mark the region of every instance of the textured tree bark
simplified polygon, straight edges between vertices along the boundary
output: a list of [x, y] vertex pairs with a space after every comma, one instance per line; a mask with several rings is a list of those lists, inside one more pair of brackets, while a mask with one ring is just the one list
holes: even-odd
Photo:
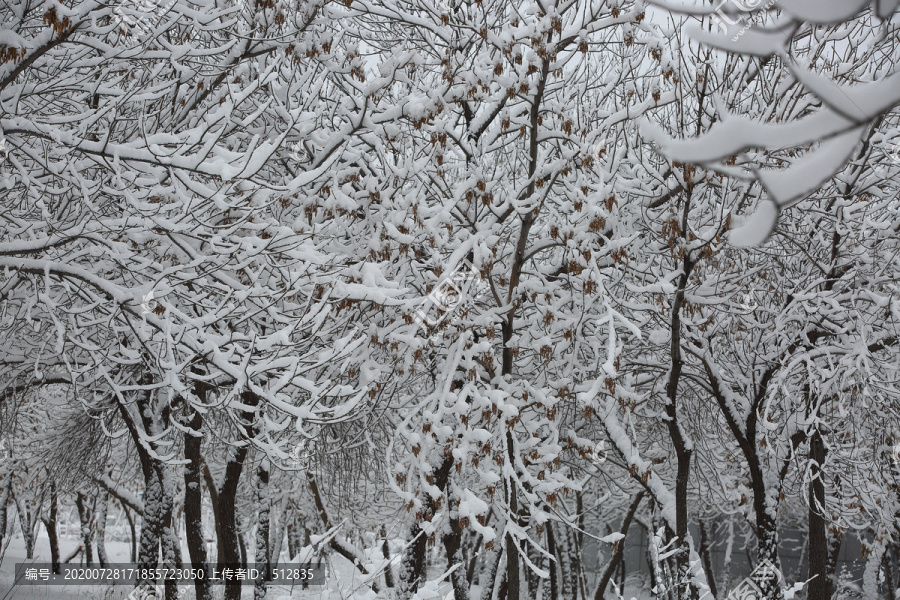
[[808, 578], [814, 578], [809, 582], [808, 595], [808, 600], [831, 600], [832, 592], [832, 582], [828, 573], [828, 559], [829, 549], [824, 515], [825, 505], [825, 492], [821, 465], [825, 463], [826, 451], [823, 440], [819, 431], [815, 430], [810, 437], [809, 446], [809, 459], [811, 463], [811, 480], [809, 486], [809, 537], [809, 563]]
[[130, 543], [129, 547], [130, 553], [130, 562], [135, 563], [137, 562], [137, 534], [134, 520], [128, 507], [123, 504], [121, 506], [130, 530]]
[[[533, 570], [529, 568], [525, 570], [526, 593], [528, 598], [535, 598], [538, 596], [541, 580]], [[531, 544], [526, 545], [526, 554], [529, 561], [536, 565], [540, 565], [542, 556], [540, 552]]]
[[382, 542], [381, 549], [383, 558], [388, 561], [384, 570], [385, 584], [386, 588], [394, 588], [395, 586], [394, 582], [393, 569], [391, 562], [390, 550], [385, 527], [383, 525], [380, 530], [380, 534], [382, 538]]
[[457, 567], [451, 574], [451, 581], [454, 592], [454, 600], [469, 600], [470, 596], [468, 582], [466, 575], [464, 566], [465, 562], [461, 552], [461, 543], [462, 533], [458, 519], [451, 517], [449, 525], [449, 532], [443, 535], [443, 542], [445, 549], [448, 563], [447, 566], [448, 570]]
[[[399, 577], [398, 594], [399, 600], [407, 600], [416, 592], [426, 576], [427, 555], [426, 551], [427, 539], [417, 522], [410, 527], [410, 536], [414, 541], [408, 547], [401, 562]], [[453, 463], [453, 458], [445, 458], [435, 473], [435, 485], [440, 489], [445, 489]], [[423, 519], [428, 520], [436, 513], [437, 507], [431, 499], [426, 506], [423, 515]]]
[[556, 558], [558, 554], [552, 523], [548, 522], [546, 525], [546, 531], [548, 551], [553, 558], [548, 566], [549, 576], [549, 600], [559, 600], [559, 585], [557, 573], [558, 565]]
[[100, 567], [105, 567], [109, 562], [105, 546], [106, 523], [107, 519], [109, 498], [109, 492], [101, 488], [97, 500], [97, 506], [94, 524], [96, 535], [96, 540], [97, 554]]
[[[183, 478], [185, 483], [184, 500], [185, 535], [192, 569], [208, 569], [206, 548], [202, 523], [202, 458], [201, 454], [202, 434], [202, 415], [189, 406], [184, 441], [184, 455], [187, 462], [184, 468]], [[195, 596], [197, 600], [212, 600], [212, 591], [208, 581], [199, 578], [194, 580]]]
[[[137, 395], [135, 405], [138, 413], [136, 419], [123, 402], [118, 402], [118, 407], [131, 437], [138, 455], [145, 483], [144, 508], [142, 515], [140, 537], [136, 561], [139, 569], [153, 569], [157, 567], [162, 538], [166, 524], [166, 505], [171, 515], [171, 496], [166, 497], [166, 489], [164, 480], [165, 466], [152, 456], [143, 435], [137, 426], [139, 420], [144, 432], [150, 435], [158, 433], [157, 416], [151, 406], [152, 395], [149, 391]], [[152, 383], [149, 378], [145, 377], [141, 380], [142, 385]], [[144, 581], [138, 580], [137, 587], [145, 587]], [[170, 600], [170, 593], [167, 586], [166, 597]]]
[[285, 536], [285, 520], [287, 515], [288, 495], [285, 491], [280, 491], [280, 501], [278, 510], [274, 512], [275, 500], [273, 496], [273, 512], [270, 518], [271, 523], [270, 548], [270, 565], [273, 569], [278, 567], [280, 561], [281, 553]]
[[577, 592], [572, 584], [571, 569], [572, 565], [570, 564], [568, 547], [570, 542], [567, 532], [563, 529], [555, 532], [556, 553], [554, 555], [559, 568], [559, 572], [560, 594], [563, 599], [573, 599]]
[[[677, 407], [679, 398], [678, 389], [684, 365], [681, 344], [681, 317], [680, 312], [684, 303], [685, 291], [694, 263], [689, 253], [683, 259], [682, 270], [672, 307], [670, 353], [671, 361], [669, 375], [665, 390], [667, 401], [665, 405], [666, 423], [676, 456], [675, 505], [675, 536], [677, 537], [678, 551], [675, 556], [676, 578], [679, 590], [678, 597], [684, 600], [694, 600], [699, 596], [692, 582], [690, 563], [690, 544], [688, 538], [688, 490], [693, 452], [691, 444], [680, 424]], [[690, 205], [689, 194], [684, 206], [682, 230], [687, 231], [687, 216]]]
[[699, 549], [699, 553], [703, 562], [704, 567], [708, 576], [708, 583], [712, 597], [717, 598], [717, 590], [714, 571], [713, 572], [710, 550], [710, 545], [706, 525], [703, 519], [699, 519], [700, 544]]
[[[520, 584], [519, 551], [516, 539], [508, 532], [505, 537], [506, 547], [506, 569], [507, 597], [511, 600], [520, 600]], [[510, 519], [518, 515], [518, 490], [516, 484], [510, 479], [507, 483], [508, 504]], [[506, 435], [508, 458], [511, 465], [515, 465], [514, 441], [512, 432], [508, 430]]]
[[92, 535], [91, 527], [90, 523], [91, 519], [91, 510], [87, 503], [87, 499], [83, 493], [79, 492], [76, 495], [76, 506], [79, 518], [81, 539], [82, 543], [84, 564], [89, 567], [93, 564], [93, 554], [91, 541]]
[[[167, 568], [181, 568], [182, 564], [180, 546], [180, 542], [175, 533], [173, 513], [174, 495], [168, 471], [163, 464], [159, 466], [159, 477], [162, 484], [163, 496], [163, 502], [161, 510], [161, 517], [162, 528], [160, 541], [163, 561]], [[177, 583], [174, 579], [166, 579], [164, 586], [166, 600], [178, 600], [179, 597]]]
[[[32, 512], [32, 508], [30, 503], [19, 495], [15, 494], [11, 489], [10, 494], [15, 504], [26, 550], [26, 559], [34, 559], [35, 535], [35, 516]], [[10, 488], [12, 484], [10, 481]]]
[[581, 592], [579, 572], [580, 568], [579, 557], [578, 537], [575, 531], [567, 527], [566, 530], [567, 549], [566, 554], [566, 562], [568, 570], [568, 575], [570, 579], [569, 586], [572, 591], [572, 597], [574, 600], [585, 599], [585, 595]]
[[303, 544], [303, 528], [297, 515], [292, 507], [291, 512], [290, 520], [287, 525], [287, 530], [288, 552], [290, 560], [293, 560], [298, 554]]
[[146, 569], [157, 568], [162, 524], [162, 514], [163, 494], [162, 485], [157, 470], [150, 466], [145, 485], [144, 503], [145, 509], [141, 521], [137, 563], [140, 569]]
[[[42, 518], [49, 540], [51, 555], [51, 571], [55, 574], [60, 574], [60, 558], [59, 539], [57, 526], [58, 520], [58, 493], [54, 482], [50, 483], [50, 495], [48, 513], [46, 517]], [[0, 547], [2, 547], [2, 532], [5, 531], [5, 515], [0, 521]], [[0, 501], [4, 501], [1, 496]]]
[[[218, 563], [220, 570], [226, 564], [233, 567], [246, 561], [242, 557], [242, 545], [237, 528], [236, 513], [236, 499], [239, 481], [248, 452], [248, 444], [244, 444], [232, 450], [232, 454], [226, 465], [224, 478], [221, 486], [218, 490], [216, 501], [218, 505], [218, 532], [221, 537], [220, 552]], [[226, 582], [224, 600], [241, 600], [241, 585], [240, 581]], [[260, 400], [256, 395], [245, 391], [242, 395], [242, 403], [248, 406], [255, 407]], [[252, 418], [252, 413], [244, 413], [244, 419], [249, 422]], [[248, 425], [247, 437], [253, 437]]]
[[426, 537], [417, 523], [412, 523], [409, 535], [412, 542], [405, 551], [401, 562], [399, 576], [399, 600], [407, 600], [413, 595], [424, 580], [426, 567]]
[[7, 507], [10, 500], [11, 490], [11, 470], [8, 465], [4, 465], [0, 469], [0, 498], [0, 549], [2, 549], [7, 525], [8, 518]]
[[[271, 551], [269, 541], [271, 514], [271, 497], [269, 489], [269, 468], [266, 460], [257, 468], [257, 499], [258, 503], [255, 562], [265, 566], [265, 574], [270, 573]], [[256, 582], [254, 590], [254, 600], [263, 600], [266, 596], [266, 590], [267, 577], [264, 576]]]
[[485, 581], [480, 600], [491, 600], [493, 596], [497, 576], [501, 562], [502, 554], [501, 550], [494, 550], [487, 560], [487, 565]]

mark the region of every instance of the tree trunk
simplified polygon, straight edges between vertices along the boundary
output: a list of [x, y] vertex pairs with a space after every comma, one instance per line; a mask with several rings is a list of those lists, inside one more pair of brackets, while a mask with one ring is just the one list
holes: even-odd
[[809, 445], [809, 459], [811, 463], [811, 480], [809, 486], [809, 565], [808, 578], [813, 578], [809, 584], [807, 600], [831, 600], [832, 592], [832, 582], [828, 574], [828, 553], [829, 548], [824, 515], [825, 507], [825, 489], [821, 467], [824, 463], [826, 456], [826, 451], [823, 440], [819, 431], [815, 430], [810, 438]]
[[715, 599], [717, 596], [715, 574], [712, 563], [710, 549], [710, 544], [707, 532], [707, 528], [703, 519], [699, 519], [700, 544], [699, 549], [699, 554], [703, 562], [704, 569], [706, 570], [708, 584], [711, 596]]
[[458, 519], [451, 516], [449, 524], [449, 532], [443, 535], [443, 542], [445, 549], [448, 563], [447, 566], [448, 570], [457, 567], [451, 574], [451, 581], [454, 593], [454, 600], [469, 600], [470, 596], [469, 592], [468, 581], [466, 575], [464, 558], [461, 552], [461, 545], [462, 531]]
[[[220, 527], [220, 552], [218, 558], [218, 565], [219, 571], [227, 565], [232, 568], [238, 566], [241, 561], [235, 510], [236, 510], [236, 498], [239, 480], [248, 448], [244, 445], [232, 451], [232, 455], [226, 465], [224, 482], [218, 492], [218, 511]], [[224, 600], [240, 600], [241, 587], [239, 583], [231, 582], [226, 582]]]
[[555, 533], [559, 534], [555, 537], [556, 547], [556, 552], [554, 556], [559, 567], [559, 585], [561, 597], [566, 600], [570, 600], [574, 599], [577, 593], [572, 583], [571, 570], [571, 566], [569, 558], [570, 555], [568, 547], [571, 542], [567, 533], [564, 529]]
[[259, 565], [264, 565], [266, 575], [256, 581], [254, 593], [254, 600], [263, 600], [266, 596], [266, 580], [269, 572], [271, 560], [269, 537], [271, 513], [271, 497], [269, 489], [269, 464], [265, 461], [257, 468], [257, 497], [258, 503], [255, 562]]
[[[506, 547], [506, 565], [507, 597], [511, 600], [520, 600], [519, 548], [515, 539], [510, 532], [505, 535]], [[506, 483], [507, 487], [509, 512], [510, 518], [518, 515], [518, 490], [514, 481], [510, 478]], [[515, 464], [515, 456], [513, 435], [511, 431], [507, 431], [506, 437], [507, 443], [507, 450], [511, 467]]]
[[391, 561], [391, 555], [385, 527], [382, 525], [380, 532], [382, 539], [382, 544], [381, 549], [383, 558], [387, 561], [384, 573], [386, 588], [395, 588], [394, 582], [393, 569]]
[[7, 507], [10, 500], [11, 490], [11, 470], [8, 465], [4, 464], [0, 469], [0, 498], [0, 549], [2, 549], [7, 527]]
[[[218, 518], [218, 532], [221, 537], [220, 552], [218, 559], [219, 570], [226, 564], [233, 568], [238, 565], [242, 565], [242, 542], [237, 529], [236, 514], [236, 505], [238, 486], [248, 452], [248, 442], [232, 450], [232, 455], [226, 464], [224, 480], [217, 492]], [[241, 600], [241, 583], [236, 581], [226, 582], [224, 600]], [[257, 406], [259, 400], [257, 395], [245, 391], [242, 395], [242, 404], [249, 406]], [[244, 413], [243, 417], [246, 422], [252, 422], [252, 413]], [[248, 423], [246, 432], [248, 437], [252, 437], [252, 431]]]
[[246, 537], [244, 532], [238, 532], [238, 538], [240, 554], [240, 568], [246, 568], [248, 564], [248, 554], [246, 541]]
[[32, 513], [31, 505], [26, 501], [15, 494], [12, 494], [16, 506], [19, 519], [19, 523], [26, 549], [26, 558], [30, 560], [34, 558], [35, 535], [33, 524], [34, 515]]
[[288, 498], [288, 494], [280, 491], [280, 498], [281, 498], [277, 512], [273, 512], [272, 516], [270, 517], [272, 522], [270, 540], [270, 565], [272, 569], [277, 568], [280, 562], [281, 553], [285, 536], [285, 522], [287, 514]]
[[490, 559], [486, 559], [488, 566], [486, 573], [485, 582], [482, 589], [481, 600], [492, 600], [494, 589], [496, 585], [496, 580], [502, 557], [502, 553], [499, 549], [492, 552]]
[[[163, 495], [163, 504], [161, 514], [162, 531], [160, 541], [163, 563], [166, 567], [179, 569], [183, 566], [181, 556], [180, 541], [175, 530], [173, 482], [169, 476], [170, 472], [165, 466], [161, 464], [159, 477], [162, 483]], [[166, 579], [164, 585], [166, 600], [178, 600], [179, 597], [177, 583], [174, 579]]]
[[131, 512], [126, 506], [122, 505], [122, 510], [128, 523], [130, 531], [130, 562], [136, 563], [137, 559], [137, 539], [135, 523], [131, 515]]
[[[693, 451], [692, 444], [680, 422], [677, 408], [679, 399], [678, 390], [684, 365], [681, 344], [681, 317], [680, 312], [684, 304], [685, 292], [694, 263], [688, 252], [683, 259], [682, 270], [673, 302], [671, 315], [670, 368], [665, 390], [667, 400], [665, 404], [666, 424], [676, 457], [675, 502], [675, 535], [677, 539], [678, 549], [675, 555], [675, 575], [679, 591], [677, 597], [684, 600], [695, 600], [698, 595], [692, 581], [690, 562], [690, 544], [688, 526], [688, 492]], [[689, 193], [684, 204], [682, 230], [687, 231], [686, 221], [691, 202]]]
[[106, 567], [109, 563], [108, 557], [106, 552], [105, 543], [106, 524], [108, 511], [109, 495], [108, 491], [101, 489], [97, 501], [97, 509], [94, 523], [96, 534], [96, 538], [97, 554], [100, 567]]
[[[131, 408], [122, 402], [118, 403], [119, 411], [128, 429], [138, 455], [145, 483], [144, 502], [144, 509], [141, 515], [141, 528], [137, 556], [138, 569], [155, 569], [158, 565], [161, 544], [166, 528], [171, 526], [171, 488], [165, 480], [165, 466], [151, 454], [152, 445], [145, 437], [158, 435], [163, 424], [158, 421], [158, 416], [152, 404], [153, 393], [148, 390], [137, 394], [135, 403], [136, 415], [131, 412]], [[153, 382], [147, 375], [140, 379], [141, 384], [149, 385]], [[138, 580], [137, 587], [146, 587], [144, 580]], [[165, 596], [169, 599], [169, 585]]]
[[287, 525], [287, 536], [289, 560], [296, 558], [303, 545], [303, 528], [295, 511], [291, 510], [290, 522]]
[[[426, 576], [427, 556], [427, 538], [417, 522], [414, 522], [410, 528], [410, 536], [413, 541], [407, 548], [401, 563], [399, 577], [399, 600], [407, 600], [418, 591], [419, 586], [424, 582]], [[435, 485], [440, 489], [445, 489], [453, 463], [453, 458], [445, 458], [435, 474]], [[433, 500], [428, 500], [422, 518], [428, 521], [434, 515], [437, 509]]]
[[[60, 557], [59, 540], [57, 527], [58, 519], [58, 493], [54, 482], [50, 483], [50, 502], [47, 516], [42, 520], [47, 531], [51, 554], [51, 571], [55, 574], [60, 574]], [[4, 519], [0, 519], [0, 543], [2, 543], [2, 532], [5, 528]]]
[[549, 563], [548, 567], [549, 575], [549, 600], [559, 600], [559, 581], [557, 576], [558, 568], [557, 551], [552, 523], [548, 522], [546, 525], [546, 531], [548, 550], [552, 558]]
[[[541, 580], [538, 576], [532, 569], [528, 568], [525, 572], [526, 593], [528, 598], [537, 598]], [[542, 555], [534, 545], [528, 544], [526, 547], [526, 555], [531, 563], [537, 565], [541, 564]]]
[[567, 549], [566, 560], [570, 580], [569, 585], [572, 590], [572, 600], [585, 599], [585, 595], [581, 593], [580, 579], [579, 574], [580, 566], [578, 540], [577, 532], [569, 528], [566, 528]]
[[[202, 520], [202, 458], [201, 454], [202, 434], [202, 415], [189, 405], [187, 407], [188, 415], [184, 437], [184, 455], [187, 462], [184, 468], [183, 476], [185, 485], [184, 496], [184, 512], [185, 534], [192, 569], [208, 569], [206, 548]], [[195, 596], [196, 600], [212, 600], [212, 589], [207, 579], [194, 579]], [[206, 398], [201, 396], [201, 400]]]
[[163, 497], [162, 484], [157, 469], [150, 467], [148, 477], [145, 482], [144, 509], [141, 520], [137, 565], [139, 569], [155, 569], [158, 564], [161, 532]]
[[83, 550], [83, 558], [85, 566], [90, 567], [93, 563], [93, 553], [91, 540], [92, 536], [91, 523], [91, 509], [88, 504], [87, 497], [79, 491], [76, 495], [76, 505], [81, 528], [80, 530]]
[[416, 522], [410, 526], [410, 537], [412, 541], [404, 553], [400, 568], [399, 581], [400, 600], [408, 600], [418, 589], [419, 585], [424, 582], [426, 562], [426, 537]]

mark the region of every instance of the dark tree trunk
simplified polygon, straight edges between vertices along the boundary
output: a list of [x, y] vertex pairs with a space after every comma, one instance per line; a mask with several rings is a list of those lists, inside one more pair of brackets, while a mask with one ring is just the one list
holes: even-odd
[[[270, 573], [271, 553], [269, 534], [271, 523], [271, 495], [269, 489], [269, 469], [266, 461], [257, 468], [257, 499], [258, 503], [255, 562], [259, 565], [264, 565], [266, 575]], [[254, 592], [254, 600], [263, 600], [266, 596], [266, 576], [257, 580]]]
[[381, 551], [383, 557], [387, 562], [384, 572], [385, 582], [386, 588], [394, 588], [395, 586], [389, 544], [387, 537], [385, 526], [382, 526], [380, 532], [382, 539]]
[[555, 555], [556, 561], [559, 566], [559, 571], [560, 593], [562, 598], [569, 600], [573, 600], [577, 593], [572, 581], [571, 572], [572, 566], [570, 562], [570, 554], [569, 550], [570, 538], [566, 530], [556, 531], [556, 549], [557, 551]]
[[[202, 518], [202, 458], [201, 454], [202, 434], [202, 416], [188, 404], [186, 408], [187, 414], [186, 430], [184, 434], [184, 454], [186, 462], [183, 475], [185, 485], [184, 498], [184, 511], [185, 535], [192, 569], [208, 569], [206, 547], [203, 531]], [[212, 591], [208, 581], [199, 578], [194, 580], [195, 596], [197, 600], [212, 600]], [[195, 385], [195, 393], [200, 390]], [[205, 398], [201, 395], [201, 401]]]
[[700, 540], [699, 553], [706, 571], [708, 584], [711, 596], [717, 598], [717, 590], [710, 550], [710, 544], [707, 532], [707, 528], [703, 519], [699, 519], [699, 524]]
[[157, 470], [151, 466], [145, 486], [144, 501], [144, 511], [142, 515], [137, 562], [139, 569], [152, 569], [157, 568], [160, 545], [162, 518], [163, 494], [162, 485]]
[[[525, 571], [526, 594], [528, 598], [537, 598], [538, 592], [541, 582], [540, 578], [532, 569], [528, 568]], [[537, 565], [541, 564], [542, 554], [531, 544], [526, 545], [526, 555], [531, 563]]]
[[[410, 527], [410, 535], [413, 541], [408, 547], [401, 562], [399, 577], [399, 600], [407, 600], [416, 592], [426, 576], [427, 554], [426, 549], [427, 539], [417, 521]], [[453, 458], [445, 458], [435, 473], [435, 485], [440, 489], [445, 489], [453, 463]], [[429, 500], [422, 516], [426, 520], [430, 520], [437, 511], [437, 507], [433, 500]], [[323, 507], [319, 507], [320, 513]], [[317, 506], [321, 503], [317, 502]]]
[[291, 509], [291, 515], [290, 520], [287, 525], [287, 530], [288, 552], [290, 560], [296, 558], [303, 544], [303, 528], [295, 512]]
[[470, 597], [468, 583], [464, 566], [465, 562], [461, 552], [461, 543], [462, 533], [458, 519], [451, 516], [449, 524], [449, 532], [443, 536], [443, 542], [445, 549], [448, 563], [447, 566], [448, 570], [456, 566], [456, 568], [451, 575], [451, 581], [454, 592], [454, 600], [469, 600]]
[[566, 527], [567, 550], [566, 557], [566, 562], [568, 570], [569, 582], [573, 600], [585, 599], [585, 595], [580, 593], [581, 592], [579, 572], [580, 566], [578, 540], [577, 532]]
[[546, 525], [546, 531], [548, 551], [553, 558], [548, 565], [549, 577], [549, 600], [559, 600], [559, 583], [557, 574], [558, 562], [556, 558], [559, 554], [556, 546], [554, 533], [552, 523], [548, 522]]
[[[505, 537], [506, 545], [506, 567], [507, 597], [511, 600], [520, 600], [520, 583], [519, 550], [516, 539], [508, 532]], [[506, 482], [507, 487], [509, 511], [510, 517], [514, 515], [518, 516], [518, 489], [516, 483], [511, 479]], [[506, 435], [508, 456], [511, 466], [515, 464], [515, 452], [512, 432], [508, 430]]]
[[4, 537], [6, 533], [8, 517], [7, 509], [11, 494], [11, 469], [5, 464], [0, 471], [0, 549], [3, 548]]
[[93, 554], [91, 540], [92, 536], [91, 525], [91, 510], [87, 503], [87, 498], [79, 491], [76, 495], [76, 505], [81, 529], [80, 530], [83, 552], [84, 565], [90, 567], [93, 562]]
[[492, 552], [489, 559], [486, 559], [487, 563], [487, 567], [485, 581], [480, 600], [491, 600], [493, 596], [497, 576], [501, 562], [502, 556], [500, 549]]
[[[48, 513], [46, 517], [42, 520], [47, 531], [50, 546], [51, 556], [51, 569], [54, 574], [60, 574], [60, 556], [59, 539], [57, 526], [58, 520], [58, 492], [55, 483], [51, 482], [50, 487], [50, 496]], [[2, 547], [2, 533], [5, 529], [5, 524], [0, 519], [0, 547]]]
[[809, 567], [808, 578], [812, 578], [809, 584], [808, 593], [808, 600], [831, 600], [832, 592], [832, 582], [828, 572], [828, 553], [829, 548], [824, 515], [825, 507], [825, 490], [821, 465], [825, 463], [826, 451], [823, 440], [819, 431], [815, 429], [809, 441], [809, 459], [811, 463], [811, 480], [809, 486]]
[[[713, 369], [709, 363], [703, 362], [713, 395], [720, 407], [723, 416], [732, 434], [739, 445], [746, 462], [753, 494], [753, 504], [755, 520], [755, 532], [757, 539], [757, 562], [769, 561], [775, 568], [781, 568], [778, 553], [778, 533], [775, 513], [776, 507], [771, 505], [764, 472], [758, 449], [757, 435], [759, 408], [765, 397], [769, 384], [776, 372], [775, 367], [765, 371], [753, 396], [742, 429]], [[781, 588], [773, 578], [760, 583], [767, 599], [780, 600], [783, 596]], [[714, 575], [710, 572], [706, 572], [711, 592], [715, 589]], [[791, 437], [792, 446], [796, 447], [800, 443], [803, 433]], [[789, 463], [785, 463], [781, 477], [782, 482], [786, 471]], [[704, 560], [704, 568], [709, 569]]]
[[[677, 538], [678, 550], [675, 556], [675, 576], [678, 587], [678, 598], [685, 600], [693, 600], [697, 598], [697, 591], [693, 585], [690, 566], [690, 545], [688, 539], [688, 492], [693, 451], [680, 423], [677, 407], [679, 399], [678, 392], [679, 384], [684, 366], [681, 345], [681, 317], [680, 312], [684, 303], [685, 291], [694, 264], [689, 253], [683, 259], [682, 271], [672, 307], [670, 353], [671, 362], [668, 381], [665, 388], [667, 400], [665, 405], [666, 423], [676, 456], [675, 505], [675, 534]], [[684, 206], [685, 221], [690, 204], [689, 197]]]
[[221, 558], [224, 553], [223, 547], [224, 537], [222, 533], [222, 520], [219, 508], [218, 491], [218, 487], [208, 466], [204, 461], [202, 469], [203, 475], [207, 490], [209, 494], [213, 511], [213, 516], [215, 532], [216, 550], [216, 561], [217, 565], [221, 565]]
[[[141, 529], [137, 557], [138, 569], [154, 569], [158, 566], [161, 543], [165, 528], [171, 526], [171, 511], [172, 503], [171, 490], [165, 485], [165, 466], [152, 455], [141, 429], [149, 435], [156, 435], [161, 424], [155, 421], [155, 411], [151, 405], [152, 392], [145, 392], [137, 395], [135, 405], [138, 415], [136, 420], [123, 402], [118, 403], [119, 410], [128, 429], [138, 455], [145, 482], [144, 509], [141, 515]], [[149, 384], [153, 381], [148, 377], [142, 377], [141, 384]], [[166, 598], [170, 600], [170, 586], [167, 585]], [[139, 580], [136, 586], [145, 587], [144, 582]]]
[[[183, 567], [181, 555], [180, 541], [175, 532], [175, 522], [173, 510], [174, 498], [173, 491], [170, 486], [170, 482], [163, 471], [164, 467], [160, 467], [160, 478], [163, 488], [163, 495], [164, 503], [162, 509], [162, 534], [160, 540], [163, 562], [167, 568], [174, 568], [179, 569]], [[178, 600], [179, 597], [177, 583], [174, 579], [166, 579], [164, 586], [166, 600]]]
[[427, 543], [426, 537], [416, 522], [410, 528], [410, 536], [412, 542], [405, 551], [400, 565], [399, 582], [400, 600], [407, 600], [416, 592], [425, 579]]
[[[220, 570], [226, 563], [232, 567], [245, 563], [246, 550], [237, 529], [236, 512], [236, 505], [238, 486], [248, 452], [248, 444], [245, 443], [232, 451], [232, 455], [226, 465], [223, 483], [217, 492], [218, 518], [218, 530], [221, 540], [218, 562]], [[224, 600], [241, 600], [241, 582], [226, 582]], [[245, 391], [242, 395], [242, 404], [254, 407], [260, 402], [257, 395]], [[247, 423], [245, 432], [249, 439], [253, 434], [251, 427], [253, 413], [245, 412], [243, 418]]]
[[[21, 497], [17, 495], [10, 489], [10, 493], [15, 504], [26, 550], [26, 559], [34, 559], [35, 533], [34, 522], [36, 517], [33, 515], [31, 505]], [[10, 488], [12, 484], [10, 481]]]
[[241, 563], [240, 564], [241, 568], [246, 568], [248, 564], [248, 554], [246, 541], [246, 537], [244, 532], [239, 532], [238, 537]]
[[96, 516], [94, 520], [94, 525], [96, 533], [96, 539], [97, 555], [100, 567], [104, 567], [110, 563], [107, 555], [105, 545], [106, 523], [107, 519], [109, 498], [109, 492], [100, 488], [97, 500], [97, 507]]

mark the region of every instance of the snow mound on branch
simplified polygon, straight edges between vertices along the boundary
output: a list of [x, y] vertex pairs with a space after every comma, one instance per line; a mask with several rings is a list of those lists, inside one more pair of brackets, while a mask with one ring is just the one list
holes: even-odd
[[774, 229], [778, 219], [779, 211], [774, 202], [764, 201], [750, 217], [741, 225], [729, 233], [728, 240], [731, 245], [738, 248], [749, 248], [758, 246], [766, 240]]

